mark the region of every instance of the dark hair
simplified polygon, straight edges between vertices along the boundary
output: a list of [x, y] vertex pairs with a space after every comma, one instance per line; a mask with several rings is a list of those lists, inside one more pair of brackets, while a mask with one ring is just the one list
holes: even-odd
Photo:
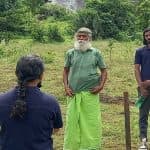
[[42, 61], [39, 56], [33, 55], [28, 55], [30, 56], [25, 56], [21, 57], [17, 63], [16, 67], [16, 71], [15, 71], [18, 81], [18, 85], [17, 90], [18, 88], [17, 95], [17, 100], [16, 100], [11, 112], [10, 117], [15, 118], [23, 118], [27, 110], [26, 101], [25, 102], [26, 92], [26, 87], [27, 83], [36, 79], [39, 79], [42, 74], [43, 74], [44, 70], [44, 65]]
[[147, 40], [145, 38], [145, 33], [150, 31], [150, 27], [149, 27], [145, 29], [144, 28], [143, 35], [143, 44], [146, 45], [147, 45]]

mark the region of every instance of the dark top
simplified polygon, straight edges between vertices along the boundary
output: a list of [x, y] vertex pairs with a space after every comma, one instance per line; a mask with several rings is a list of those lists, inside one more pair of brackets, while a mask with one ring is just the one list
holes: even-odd
[[150, 48], [149, 48], [146, 46], [141, 48], [137, 50], [136, 49], [135, 58], [135, 62], [133, 63], [138, 64], [140, 64], [141, 68], [141, 77], [142, 81], [149, 80], [150, 80]]
[[0, 95], [0, 140], [2, 148], [2, 150], [52, 150], [53, 141], [51, 137], [53, 129], [54, 128], [61, 128], [62, 126], [62, 119], [61, 115], [60, 108], [55, 98], [49, 95], [47, 95], [40, 91], [40, 89], [36, 87], [28, 87], [27, 90], [26, 94], [27, 110], [25, 117], [21, 120], [15, 120], [10, 118], [10, 113], [17, 96], [17, 88], [14, 89], [4, 94]]

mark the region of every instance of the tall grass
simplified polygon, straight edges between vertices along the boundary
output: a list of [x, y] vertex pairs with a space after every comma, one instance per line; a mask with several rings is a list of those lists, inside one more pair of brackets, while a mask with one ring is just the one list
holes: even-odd
[[[0, 44], [0, 61], [1, 59], [0, 68], [0, 76], [1, 80], [0, 85], [0, 92], [4, 92], [16, 85], [15, 68], [16, 62], [20, 56], [28, 54], [36, 54], [41, 56], [45, 62], [45, 77], [44, 77], [42, 90], [48, 93], [55, 95], [60, 102], [63, 115], [63, 119], [65, 123], [66, 104], [63, 85], [62, 80], [62, 76], [64, 61], [64, 55], [66, 51], [72, 47], [74, 41], [70, 41], [62, 43], [51, 43], [47, 44], [37, 43], [29, 39], [23, 40], [15, 40], [11, 41], [8, 45]], [[140, 42], [136, 41], [132, 42], [119, 42], [111, 40], [100, 40], [93, 42], [93, 46], [101, 50], [103, 56], [105, 60], [107, 65], [108, 75], [108, 80], [103, 91], [102, 91], [105, 95], [109, 95], [111, 97], [115, 97], [122, 96], [124, 91], [128, 91], [131, 99], [134, 100], [137, 98], [136, 89], [136, 83], [134, 75], [134, 57], [135, 49], [140, 46]], [[125, 145], [124, 122], [123, 105], [121, 104], [108, 104], [102, 103], [101, 107], [103, 126], [103, 133], [102, 150], [125, 150]], [[137, 149], [138, 144], [138, 110], [133, 106], [130, 107], [131, 117], [131, 122], [132, 144], [132, 150]], [[54, 138], [55, 138], [54, 143], [55, 150], [62, 150], [64, 129], [60, 133], [60, 135], [55, 135]]]

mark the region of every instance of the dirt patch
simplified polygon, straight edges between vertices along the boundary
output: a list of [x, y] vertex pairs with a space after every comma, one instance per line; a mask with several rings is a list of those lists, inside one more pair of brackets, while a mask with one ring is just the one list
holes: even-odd
[[[124, 102], [124, 97], [118, 96], [114, 97], [107, 95], [103, 93], [100, 93], [100, 98], [101, 102], [106, 103], [110, 103], [119, 104], [123, 104]], [[135, 104], [134, 101], [136, 100], [129, 98], [129, 103], [130, 105], [134, 105]]]

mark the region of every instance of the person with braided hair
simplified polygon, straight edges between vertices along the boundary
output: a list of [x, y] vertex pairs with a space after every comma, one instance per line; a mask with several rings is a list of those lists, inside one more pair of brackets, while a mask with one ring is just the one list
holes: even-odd
[[53, 133], [58, 131], [63, 126], [61, 113], [59, 105], [54, 97], [46, 94], [41, 91], [40, 90], [44, 69], [44, 65], [42, 61], [39, 57], [34, 55], [26, 56], [21, 57], [17, 63], [16, 68], [16, 74], [18, 82], [18, 86], [5, 93], [0, 95], [0, 142], [2, 150], [53, 150], [53, 141], [52, 137], [51, 137]]

